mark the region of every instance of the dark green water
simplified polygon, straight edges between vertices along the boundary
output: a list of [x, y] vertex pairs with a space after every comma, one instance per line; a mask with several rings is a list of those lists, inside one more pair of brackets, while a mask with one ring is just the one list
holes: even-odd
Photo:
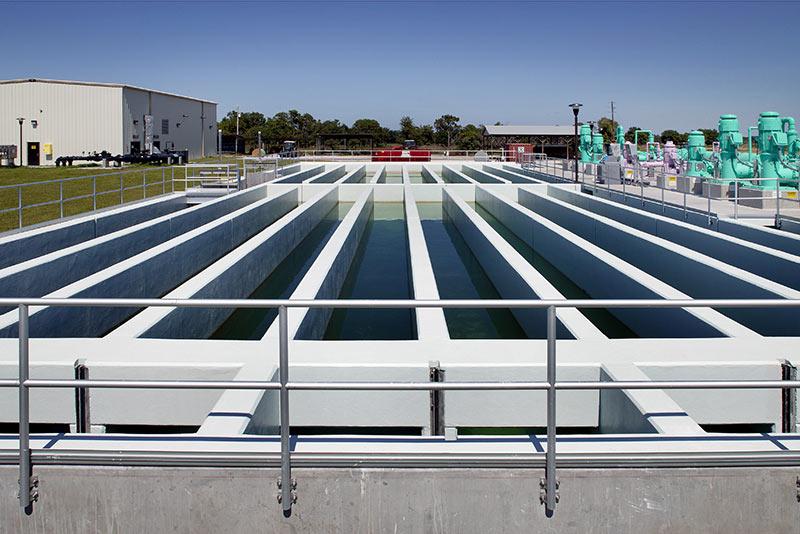
[[[592, 297], [533, 249], [479, 204], [469, 203], [484, 220], [485, 220], [551, 284], [567, 299], [591, 299]], [[633, 338], [638, 337], [635, 333], [606, 309], [579, 309], [581, 313], [609, 338]]]
[[[441, 203], [419, 203], [418, 207], [422, 221], [422, 225], [428, 251], [432, 264], [440, 296], [444, 299], [497, 299], [501, 297], [471, 251], [469, 247], [444, 211]], [[451, 339], [493, 339], [527, 338], [526, 334], [509, 309], [446, 309], [444, 313]]]
[[[249, 298], [256, 299], [289, 298], [326, 244], [352, 205], [352, 203], [339, 203], [324, 218], [267, 277]], [[248, 309], [235, 310], [223, 324], [212, 334], [211, 339], [239, 339], [256, 340], [262, 338], [278, 314], [276, 309]]]
[[[403, 203], [375, 203], [371, 219], [368, 223], [340, 294], [341, 299], [412, 299], [413, 293], [410, 270], [410, 261]], [[416, 339], [415, 311], [404, 309], [338, 309], [333, 312], [324, 335], [325, 340], [397, 340]]]
[[421, 171], [411, 170], [409, 172], [409, 178], [411, 183], [417, 184], [421, 183], [425, 183], [425, 181], [422, 176]]
[[402, 171], [387, 171], [386, 174], [384, 183], [391, 184], [402, 184], [403, 182], [402, 175]]

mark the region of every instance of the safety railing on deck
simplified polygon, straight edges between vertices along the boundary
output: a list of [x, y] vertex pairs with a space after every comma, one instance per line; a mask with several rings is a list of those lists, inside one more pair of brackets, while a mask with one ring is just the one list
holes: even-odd
[[[175, 167], [161, 167], [102, 173], [84, 176], [0, 186], [0, 220], [7, 214], [13, 213], [15, 225], [18, 229], [30, 223], [30, 218], [35, 223], [61, 218], [66, 216], [118, 205], [147, 198], [173, 191], [172, 184], [175, 178]], [[10, 224], [0, 223], [0, 231], [13, 229]], [[127, 194], [131, 191], [141, 191], [135, 195]]]
[[[543, 157], [538, 154], [524, 154], [520, 162], [522, 167], [549, 175], [560, 182], [568, 183], [577, 181], [583, 185], [597, 188], [603, 185], [605, 190], [621, 192], [623, 203], [630, 197], [638, 197], [643, 206], [646, 201], [661, 202], [662, 214], [671, 203], [665, 199], [667, 193], [682, 194], [682, 207], [685, 220], [690, 212], [705, 214], [709, 225], [718, 217], [728, 215], [735, 220], [739, 219], [743, 209], [749, 209], [748, 215], [774, 218], [776, 227], [781, 228], [781, 210], [800, 209], [800, 181], [789, 179], [761, 178], [741, 178], [720, 180], [717, 165], [712, 165], [714, 178], [702, 178], [685, 175], [685, 169], [680, 172], [667, 172], [664, 168], [642, 166], [637, 160], [632, 167], [621, 166], [621, 177], [598, 176], [601, 164], [579, 162], [576, 174], [574, 160]], [[689, 199], [701, 200], [704, 208], [689, 206]], [[750, 191], [746, 197], [741, 194], [744, 190]], [[763, 187], [758, 184], [775, 182]], [[787, 187], [781, 183], [795, 184]], [[654, 195], [650, 194], [653, 190], [658, 191]]]
[[[800, 380], [641, 381], [615, 382], [587, 381], [556, 381], [557, 308], [695, 308], [700, 307], [723, 308], [771, 308], [800, 307], [800, 300], [781, 299], [739, 300], [712, 299], [692, 300], [466, 300], [289, 300], [285, 299], [257, 300], [253, 299], [223, 300], [186, 299], [0, 298], [0, 306], [17, 306], [19, 313], [18, 380], [0, 379], [0, 387], [18, 387], [19, 401], [19, 499], [22, 508], [29, 514], [33, 512], [33, 504], [38, 498], [38, 480], [33, 475], [30, 445], [30, 405], [29, 392], [31, 388], [73, 388], [84, 391], [88, 388], [279, 390], [280, 457], [281, 471], [279, 500], [285, 515], [289, 516], [296, 497], [291, 472], [289, 390], [358, 390], [381, 391], [406, 390], [495, 390], [546, 391], [546, 432], [545, 471], [540, 498], [548, 516], [552, 515], [558, 500], [556, 441], [556, 394], [557, 390], [719, 389], [800, 388]], [[289, 382], [289, 341], [287, 308], [381, 308], [509, 308], [546, 309], [546, 381], [470, 382]], [[154, 307], [231, 308], [278, 308], [279, 340], [279, 381], [118, 380], [83, 380], [31, 379], [29, 353], [29, 306], [90, 307], [118, 307], [129, 308]]]

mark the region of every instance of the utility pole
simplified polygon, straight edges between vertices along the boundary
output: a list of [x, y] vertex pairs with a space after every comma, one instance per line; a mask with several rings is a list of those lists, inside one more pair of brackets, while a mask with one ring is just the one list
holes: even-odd
[[[612, 101], [610, 102], [611, 106], [611, 112], [612, 128], [615, 133], [616, 131], [615, 114], [615, 103], [616, 102]], [[615, 140], [616, 138], [616, 133], [615, 134]]]

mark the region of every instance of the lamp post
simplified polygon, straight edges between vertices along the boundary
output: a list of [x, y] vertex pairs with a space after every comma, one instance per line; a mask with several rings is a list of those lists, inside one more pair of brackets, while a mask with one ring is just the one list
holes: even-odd
[[218, 155], [222, 155], [222, 131], [221, 127], [218, 131], [217, 147], [218, 149], [217, 151]]
[[19, 161], [19, 165], [22, 166], [22, 152], [23, 146], [22, 148], [23, 142], [23, 124], [25, 119], [22, 116], [16, 119], [19, 124], [19, 148], [18, 153]]
[[238, 155], [239, 125], [239, 120], [241, 116], [241, 112], [240, 114], [237, 106], [236, 117], [236, 128], [235, 149], [235, 155]]
[[580, 108], [583, 105], [580, 103], [573, 103], [568, 106], [572, 109], [574, 116], [574, 180], [577, 184], [578, 180], [578, 116]]
[[260, 131], [258, 131], [258, 140], [259, 156], [261, 155], [260, 152], [262, 148], [262, 137], [261, 139], [262, 132]]

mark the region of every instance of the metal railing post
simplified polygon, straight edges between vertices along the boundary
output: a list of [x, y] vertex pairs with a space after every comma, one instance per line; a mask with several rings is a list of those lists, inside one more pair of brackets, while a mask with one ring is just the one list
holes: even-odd
[[174, 185], [175, 179], [174, 175], [175, 173], [175, 169], [173, 166], [171, 169], [171, 192], [175, 193], [174, 192]]
[[96, 195], [96, 177], [93, 177], [92, 179], [93, 191], [92, 195], [93, 203], [93, 210], [94, 212], [97, 208]]
[[162, 166], [162, 196], [165, 192], [165, 170]]
[[[75, 387], [75, 394], [76, 433], [88, 433], [91, 431], [89, 389], [85, 387]], [[89, 370], [85, 359], [77, 359], [74, 364], [74, 375], [76, 380], [89, 380]]]
[[557, 502], [557, 489], [558, 485], [556, 475], [556, 435], [557, 431], [556, 420], [556, 312], [555, 306], [548, 306], [547, 311], [547, 381], [548, 385], [547, 394], [547, 440], [544, 497], [545, 510], [548, 517], [552, 516]]
[[63, 188], [63, 178], [59, 183], [59, 200], [60, 214], [60, 218], [64, 218], [64, 206], [63, 201], [64, 203]]
[[30, 414], [29, 391], [26, 382], [29, 378], [29, 312], [27, 304], [20, 304], [18, 308], [19, 314], [18, 320], [19, 356], [18, 366], [19, 388], [19, 493], [20, 506], [28, 516], [32, 513], [32, 503], [37, 500], [38, 496], [36, 489], [37, 484], [35, 479], [32, 475], [32, 469], [30, 449]]
[[776, 177], [775, 183], [776, 181], [776, 206], [775, 223], [775, 227], [779, 229], [781, 228], [780, 211], [780, 179]]
[[280, 420], [281, 464], [281, 477], [278, 483], [280, 492], [278, 500], [282, 507], [284, 516], [290, 516], [295, 495], [293, 491], [295, 485], [291, 475], [290, 438], [289, 404], [288, 375], [288, 329], [287, 306], [279, 306], [279, 346]]
[[734, 219], [738, 221], [738, 199], [739, 179], [735, 178], [733, 184], [734, 182]]
[[146, 199], [146, 171], [142, 170], [142, 199]]
[[18, 224], [19, 228], [23, 228], [23, 216], [22, 193], [22, 186], [18, 186]]
[[124, 174], [120, 172], [120, 205], [124, 203]]

